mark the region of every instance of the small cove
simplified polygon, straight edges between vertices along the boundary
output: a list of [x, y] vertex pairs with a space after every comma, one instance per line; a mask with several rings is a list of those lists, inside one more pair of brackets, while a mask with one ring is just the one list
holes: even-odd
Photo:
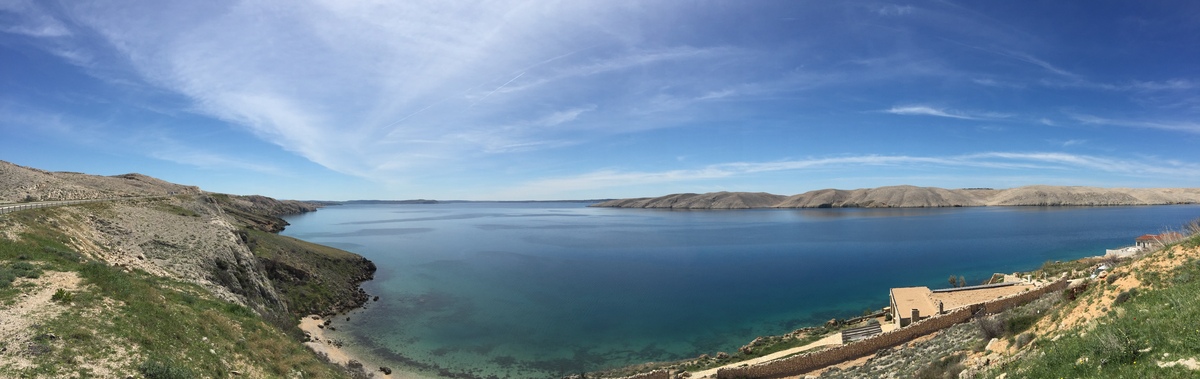
[[922, 209], [849, 209], [684, 211], [590, 208], [584, 203], [449, 203], [396, 205], [342, 205], [287, 218], [292, 224], [283, 234], [360, 253], [380, 266], [375, 280], [363, 285], [369, 293], [382, 297], [337, 326], [360, 349], [378, 349], [397, 366], [418, 366], [431, 375], [510, 378], [550, 377], [649, 361], [673, 360], [735, 349], [759, 335], [776, 334], [885, 306], [889, 287], [921, 285], [945, 287], [948, 275], [961, 275], [974, 284], [995, 273], [1034, 269], [1043, 262], [1103, 254], [1104, 249], [1127, 245], [1139, 234], [1156, 233], [1200, 217], [1199, 206], [1107, 207], [1014, 207]]

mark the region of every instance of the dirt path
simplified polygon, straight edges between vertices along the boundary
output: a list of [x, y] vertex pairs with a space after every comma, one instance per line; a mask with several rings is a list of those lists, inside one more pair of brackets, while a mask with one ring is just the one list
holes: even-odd
[[20, 289], [29, 283], [33, 284], [32, 291], [16, 295], [14, 304], [0, 308], [0, 339], [4, 344], [0, 353], [0, 367], [9, 365], [20, 368], [30, 367], [32, 363], [14, 351], [20, 348], [15, 342], [23, 342], [33, 337], [33, 326], [45, 320], [51, 319], [66, 310], [68, 306], [51, 300], [54, 293], [59, 289], [70, 291], [78, 291], [82, 279], [75, 272], [46, 272], [37, 279], [19, 279], [12, 284]]

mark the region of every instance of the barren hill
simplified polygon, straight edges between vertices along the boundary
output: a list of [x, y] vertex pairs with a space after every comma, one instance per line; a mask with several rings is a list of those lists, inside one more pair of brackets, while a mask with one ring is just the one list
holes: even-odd
[[999, 190], [989, 189], [949, 189], [903, 185], [864, 189], [847, 190], [833, 189], [816, 190], [788, 197], [763, 193], [724, 192], [704, 194], [676, 194], [653, 198], [619, 199], [592, 205], [598, 207], [695, 209], [794, 208], [905, 208], [930, 207], [1021, 206], [1099, 206], [1193, 204], [1200, 203], [1200, 188], [1109, 188], [1054, 186], [1038, 185]]
[[618, 199], [592, 205], [598, 207], [637, 208], [695, 209], [736, 209], [767, 208], [785, 199], [784, 196], [765, 193], [731, 192], [714, 192], [716, 193], [696, 194], [692, 193], [676, 194], [655, 198]]
[[1005, 206], [1064, 206], [1151, 205], [1176, 204], [1192, 204], [1200, 202], [1200, 188], [1150, 189], [1107, 188], [1087, 187], [1037, 186], [1027, 186], [1002, 191], [990, 197], [987, 202], [988, 205]]
[[985, 203], [971, 191], [957, 190], [952, 190], [930, 187], [900, 186], [890, 186], [872, 189], [840, 190], [831, 189], [812, 191], [802, 194], [789, 197], [784, 201], [772, 206], [778, 208], [830, 208], [853, 207], [880, 208], [895, 207], [942, 207], [981, 206]]
[[157, 196], [172, 194], [197, 194], [201, 192], [198, 187], [175, 184], [147, 176], [135, 173], [113, 176], [100, 176], [69, 172], [51, 172], [0, 161], [0, 202], [79, 200], [126, 197]]

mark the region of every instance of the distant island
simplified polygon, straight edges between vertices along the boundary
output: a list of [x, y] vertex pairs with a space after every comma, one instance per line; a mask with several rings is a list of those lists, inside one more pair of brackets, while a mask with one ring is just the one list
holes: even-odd
[[609, 201], [613, 199], [595, 199], [573, 200], [442, 200], [420, 199], [415, 199], [411, 200], [357, 200], [341, 201], [319, 200], [306, 200], [303, 202], [325, 206], [348, 205], [390, 205], [399, 204], [403, 205], [420, 204], [424, 205], [431, 204], [479, 203], [597, 203]]
[[687, 193], [648, 198], [617, 199], [590, 205], [594, 207], [680, 209], [745, 209], [768, 208], [909, 208], [1007, 206], [1110, 206], [1196, 204], [1200, 203], [1200, 188], [1110, 188], [1036, 185], [1005, 189], [976, 188], [950, 189], [902, 185], [851, 190], [825, 189], [789, 196], [758, 192], [718, 192], [701, 194]]
[[364, 204], [368, 205], [385, 204], [437, 204], [440, 202], [436, 200], [420, 199], [416, 199], [412, 200], [354, 200], [342, 202], [335, 202], [339, 204]]

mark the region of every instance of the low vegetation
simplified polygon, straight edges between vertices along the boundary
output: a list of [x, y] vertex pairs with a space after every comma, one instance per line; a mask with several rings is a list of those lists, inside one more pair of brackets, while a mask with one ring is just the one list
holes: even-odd
[[[0, 311], [11, 311], [27, 305], [38, 306], [44, 312], [27, 315], [28, 328], [8, 331], [13, 334], [0, 343], [6, 357], [0, 361], [0, 377], [114, 377], [177, 378], [284, 377], [324, 378], [352, 377], [356, 374], [329, 363], [302, 345], [294, 323], [272, 322], [250, 308], [216, 298], [211, 292], [198, 285], [93, 260], [71, 248], [73, 237], [63, 233], [54, 209], [39, 209], [4, 215], [6, 229], [21, 230], [16, 239], [0, 237], [0, 305]], [[290, 253], [290, 264], [300, 265], [303, 249], [283, 237], [255, 230], [253, 238], [266, 259], [280, 259]], [[46, 288], [53, 293], [47, 303], [27, 304], [28, 294], [41, 290], [31, 281], [53, 277], [78, 277], [78, 285]], [[302, 309], [307, 301], [328, 296], [329, 289], [305, 287], [316, 295], [301, 291], [280, 291], [296, 298], [287, 300]], [[185, 208], [159, 207], [161, 211], [193, 217]], [[329, 261], [338, 270], [336, 253], [325, 251], [331, 257], [313, 265], [323, 266]]]
[[[291, 316], [283, 323], [287, 325], [298, 325], [298, 317], [311, 314], [331, 314], [342, 310], [356, 307], [367, 300], [367, 294], [358, 288], [357, 284], [369, 279], [376, 268], [372, 262], [352, 253], [250, 228], [240, 230], [239, 235], [252, 251], [270, 280], [281, 293]], [[235, 270], [234, 277], [226, 280], [238, 280]], [[217, 262], [217, 270], [221, 269], [221, 262]]]
[[[1194, 236], [1180, 244], [1152, 253], [1135, 264], [1124, 265], [1119, 269], [1139, 282], [1135, 288], [1123, 289], [1115, 284], [1119, 279], [1092, 286], [1074, 301], [1087, 304], [1103, 302], [1110, 303], [1103, 315], [1083, 325], [1036, 339], [1032, 342], [1033, 350], [1012, 364], [992, 372], [991, 377], [1007, 372], [1009, 377], [1048, 377], [1097, 378], [1120, 377], [1188, 378], [1197, 376], [1196, 358], [1200, 358], [1200, 302], [1195, 301], [1200, 295], [1200, 260], [1196, 251], [1200, 236]], [[1179, 264], [1172, 264], [1171, 260], [1180, 260]], [[1107, 276], [1121, 278], [1120, 274]], [[1059, 312], [1069, 312], [1068, 307]], [[1064, 313], [1054, 317], [1066, 317]]]

